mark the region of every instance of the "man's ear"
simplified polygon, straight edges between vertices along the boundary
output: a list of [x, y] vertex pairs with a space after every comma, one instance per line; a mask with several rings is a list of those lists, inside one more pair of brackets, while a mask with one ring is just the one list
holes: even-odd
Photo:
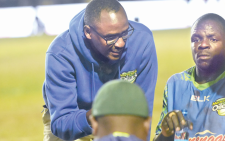
[[84, 25], [84, 33], [87, 39], [91, 39], [91, 37], [90, 26], [86, 25]]
[[144, 128], [146, 132], [147, 133], [148, 133], [151, 125], [151, 119], [153, 118], [149, 117], [144, 121]]
[[95, 118], [95, 116], [94, 118], [92, 114], [91, 116], [90, 114], [89, 119], [91, 123], [92, 129], [93, 129], [92, 133], [94, 136], [97, 135], [98, 127], [98, 123]]

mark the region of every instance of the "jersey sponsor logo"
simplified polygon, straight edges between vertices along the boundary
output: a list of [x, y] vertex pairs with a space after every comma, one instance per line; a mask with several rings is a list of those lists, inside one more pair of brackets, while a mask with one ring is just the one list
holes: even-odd
[[136, 80], [137, 76], [137, 70], [132, 70], [134, 71], [122, 72], [124, 73], [120, 74], [121, 80], [125, 80], [132, 83]]
[[225, 135], [219, 134], [221, 135], [215, 136], [213, 135], [209, 136], [197, 137], [189, 138], [189, 141], [225, 141]]
[[212, 131], [206, 130], [202, 132], [198, 132], [194, 135], [200, 134], [199, 135], [207, 134], [205, 133], [216, 134], [211, 132]]
[[204, 99], [200, 99], [200, 96], [196, 95], [192, 95], [191, 97], [191, 101], [195, 101], [202, 102], [209, 101], [209, 97], [211, 96], [204, 96]]
[[222, 98], [218, 99], [214, 102], [212, 104], [212, 111], [216, 111], [218, 115], [223, 116], [225, 116], [225, 98]]

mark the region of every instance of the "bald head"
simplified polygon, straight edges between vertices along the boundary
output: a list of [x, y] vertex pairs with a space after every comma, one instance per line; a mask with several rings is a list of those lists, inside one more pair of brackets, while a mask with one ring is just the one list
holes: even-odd
[[215, 22], [220, 25], [221, 30], [223, 30], [225, 34], [225, 22], [224, 18], [219, 15], [213, 13], [209, 13], [207, 14], [206, 14], [197, 19], [194, 23], [192, 27], [192, 29], [196, 28], [196, 26], [203, 23], [207, 21], [211, 21]]
[[92, 25], [92, 24], [100, 22], [100, 19], [101, 13], [103, 10], [111, 14], [112, 16], [114, 12], [115, 13], [116, 13], [122, 8], [125, 14], [126, 16], [126, 14], [121, 4], [116, 0], [92, 0], [87, 6], [85, 12], [84, 21], [85, 25]]

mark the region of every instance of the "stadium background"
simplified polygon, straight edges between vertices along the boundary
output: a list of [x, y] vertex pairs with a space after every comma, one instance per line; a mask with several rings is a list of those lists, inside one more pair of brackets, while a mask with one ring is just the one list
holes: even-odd
[[[43, 139], [43, 127], [41, 117], [42, 106], [44, 102], [42, 98], [42, 86], [44, 79], [45, 57], [45, 53], [49, 45], [58, 33], [49, 31], [54, 31], [54, 29], [46, 29], [48, 26], [43, 30], [35, 28], [36, 32], [33, 32], [33, 25], [31, 26], [26, 35], [22, 33], [27, 29], [16, 26], [21, 21], [10, 21], [10, 16], [14, 17], [22, 16], [15, 12], [10, 14], [10, 11], [6, 12], [5, 10], [21, 8], [26, 8], [39, 7], [36, 9], [52, 8], [52, 4], [57, 4], [55, 6], [61, 6], [62, 1], [58, 0], [53, 1], [48, 0], [48, 3], [37, 3], [33, 5], [29, 1], [22, 3], [16, 3], [16, 0], [0, 0], [0, 85], [0, 141], [39, 141]], [[121, 1], [128, 12], [128, 18], [146, 24], [151, 29], [152, 29], [155, 41], [159, 67], [158, 78], [156, 87], [154, 104], [152, 125], [151, 140], [154, 136], [154, 132], [160, 116], [162, 105], [163, 90], [167, 80], [172, 74], [180, 72], [194, 65], [191, 54], [190, 45], [190, 27], [196, 18], [205, 13], [214, 12], [224, 16], [225, 11], [221, 8], [221, 4], [225, 4], [224, 0], [210, 0], [206, 1], [200, 0], [185, 1], [181, 0], [166, 0], [156, 4], [156, 1], [132, 1], [131, 3], [136, 5], [141, 3], [148, 2], [144, 5], [157, 5], [153, 14], [148, 12], [147, 9], [143, 9], [144, 6], [136, 8], [142, 8], [142, 10], [134, 10], [135, 7], [125, 4], [130, 1]], [[67, 0], [65, 6], [71, 5], [70, 2], [74, 6], [80, 4], [84, 6], [87, 3], [82, 3], [76, 4], [72, 1]], [[56, 26], [54, 27], [65, 25], [63, 24], [55, 22]], [[18, 33], [12, 32], [12, 28], [15, 32], [19, 28]], [[34, 20], [34, 14], [30, 19]], [[28, 23], [22, 22], [25, 26]], [[65, 26], [60, 29], [64, 30]], [[47, 25], [51, 24], [43, 22]], [[188, 7], [184, 8], [185, 4]], [[11, 4], [6, 2], [12, 2]], [[76, 13], [72, 13], [74, 16]]]

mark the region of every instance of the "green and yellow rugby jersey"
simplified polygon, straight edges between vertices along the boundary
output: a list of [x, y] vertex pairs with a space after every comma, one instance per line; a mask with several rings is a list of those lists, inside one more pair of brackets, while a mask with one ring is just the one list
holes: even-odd
[[163, 107], [161, 115], [160, 120], [156, 129], [156, 134], [159, 134], [161, 131], [161, 124], [162, 120], [166, 115], [169, 112], [173, 110], [179, 110], [186, 109], [188, 112], [188, 116], [189, 120], [193, 123], [193, 130], [189, 134], [189, 141], [225, 141], [225, 71], [215, 80], [207, 83], [202, 84], [198, 84], [195, 80], [195, 66], [180, 73], [175, 74], [171, 77], [170, 77], [164, 90]]

